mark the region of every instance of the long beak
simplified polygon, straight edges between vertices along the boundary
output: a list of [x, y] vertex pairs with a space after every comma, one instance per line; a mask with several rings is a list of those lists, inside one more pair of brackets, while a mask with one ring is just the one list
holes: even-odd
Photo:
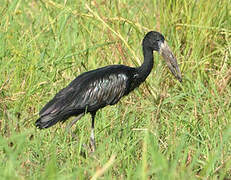
[[166, 62], [170, 70], [175, 77], [181, 82], [182, 82], [182, 78], [181, 73], [178, 66], [177, 61], [175, 57], [169, 47], [167, 43], [166, 42], [165, 40], [164, 43], [159, 44], [160, 49], [159, 52], [162, 55]]

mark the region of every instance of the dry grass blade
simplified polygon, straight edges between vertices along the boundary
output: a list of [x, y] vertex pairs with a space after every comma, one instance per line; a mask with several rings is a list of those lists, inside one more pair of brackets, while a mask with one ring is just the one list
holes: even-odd
[[104, 174], [113, 163], [114, 163], [115, 159], [116, 156], [113, 154], [107, 163], [100, 169], [96, 171], [96, 172], [91, 179], [91, 180], [95, 180]]
[[122, 40], [125, 45], [132, 54], [138, 64], [141, 65], [141, 61], [139, 59], [136, 55], [135, 53], [128, 44], [121, 34], [117, 32], [108, 25], [99, 15], [95, 12], [86, 4], [85, 6], [98, 20], [102, 22], [105, 27], [106, 27], [117, 36]]

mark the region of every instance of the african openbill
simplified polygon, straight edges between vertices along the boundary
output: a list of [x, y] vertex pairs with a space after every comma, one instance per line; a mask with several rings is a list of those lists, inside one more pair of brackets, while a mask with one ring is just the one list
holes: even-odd
[[89, 112], [92, 117], [92, 123], [90, 141], [93, 151], [95, 150], [94, 129], [94, 124], [96, 112], [100, 109], [108, 105], [115, 105], [123, 96], [127, 95], [144, 81], [150, 73], [153, 67], [153, 51], [159, 52], [163, 57], [173, 75], [181, 82], [182, 80], [180, 71], [178, 67], [177, 61], [166, 42], [164, 36], [158, 32], [152, 31], [146, 34], [142, 42], [144, 61], [140, 67], [130, 67], [122, 65], [112, 65], [89, 71], [82, 74], [77, 77], [66, 87], [57, 93], [52, 100], [47, 103], [39, 113], [40, 117], [35, 123], [37, 127], [41, 129], [50, 127], [58, 122], [63, 122], [72, 116], [77, 116], [75, 120], [73, 120], [69, 127], [70, 127], [82, 117], [85, 113]]

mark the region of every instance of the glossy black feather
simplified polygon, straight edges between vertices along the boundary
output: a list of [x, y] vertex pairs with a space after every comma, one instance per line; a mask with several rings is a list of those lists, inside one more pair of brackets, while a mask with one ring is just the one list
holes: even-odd
[[153, 65], [153, 51], [159, 51], [160, 48], [159, 45], [164, 42], [164, 38], [161, 34], [157, 32], [152, 31], [147, 33], [143, 40], [142, 44], [143, 48], [144, 62], [140, 67], [136, 68], [126, 66], [122, 65], [116, 65], [108, 66], [87, 72], [80, 75], [75, 79], [65, 88], [56, 94], [54, 98], [45, 105], [43, 109], [39, 112], [40, 118], [36, 122], [36, 126], [39, 128], [47, 128], [55, 124], [60, 121], [64, 121], [72, 116], [76, 116], [83, 113], [87, 112], [91, 112], [94, 121], [94, 116], [97, 110], [106, 106], [115, 104], [123, 97], [140, 85], [147, 77], [150, 73], [152, 69]]
[[59, 121], [64, 121], [71, 116], [80, 114], [86, 112], [96, 112], [97, 110], [106, 106], [116, 104], [121, 98], [135, 88], [134, 83], [132, 83], [137, 76], [137, 69], [121, 65], [111, 65], [113, 66], [108, 66], [95, 70], [90, 71], [82, 74], [75, 79], [65, 88], [58, 92], [52, 100], [45, 105], [43, 109], [39, 112], [40, 118], [36, 121], [36, 125], [40, 128], [47, 128], [53, 125]]

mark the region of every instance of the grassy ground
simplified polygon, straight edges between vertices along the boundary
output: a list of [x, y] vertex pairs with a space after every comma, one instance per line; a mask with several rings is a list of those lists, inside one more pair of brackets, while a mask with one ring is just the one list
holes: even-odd
[[[89, 1], [71, 0], [6, 0], [0, 2], [0, 135], [0, 179], [87, 179], [92, 178], [113, 179], [231, 179], [231, 123], [231, 8], [229, 0], [187, 0], [172, 1], [149, 0], [145, 1], [135, 0], [106, 1], [102, 0]], [[169, 72], [165, 64], [159, 56], [155, 53], [155, 67], [146, 82], [115, 106], [107, 107], [98, 112], [96, 119], [96, 133], [97, 149], [95, 153], [91, 155], [82, 148], [82, 144], [88, 144], [90, 132], [90, 115], [83, 117], [72, 130], [77, 135], [77, 139], [72, 139], [70, 134], [65, 132], [65, 124], [58, 124], [52, 128], [40, 131], [34, 127], [34, 123], [38, 117], [38, 112], [60, 89], [64, 87], [80, 73], [110, 64], [123, 64], [131, 66], [138, 66], [142, 61], [141, 41], [145, 33], [151, 30], [157, 30], [163, 33], [177, 58], [183, 75], [183, 84], [178, 83]]]

